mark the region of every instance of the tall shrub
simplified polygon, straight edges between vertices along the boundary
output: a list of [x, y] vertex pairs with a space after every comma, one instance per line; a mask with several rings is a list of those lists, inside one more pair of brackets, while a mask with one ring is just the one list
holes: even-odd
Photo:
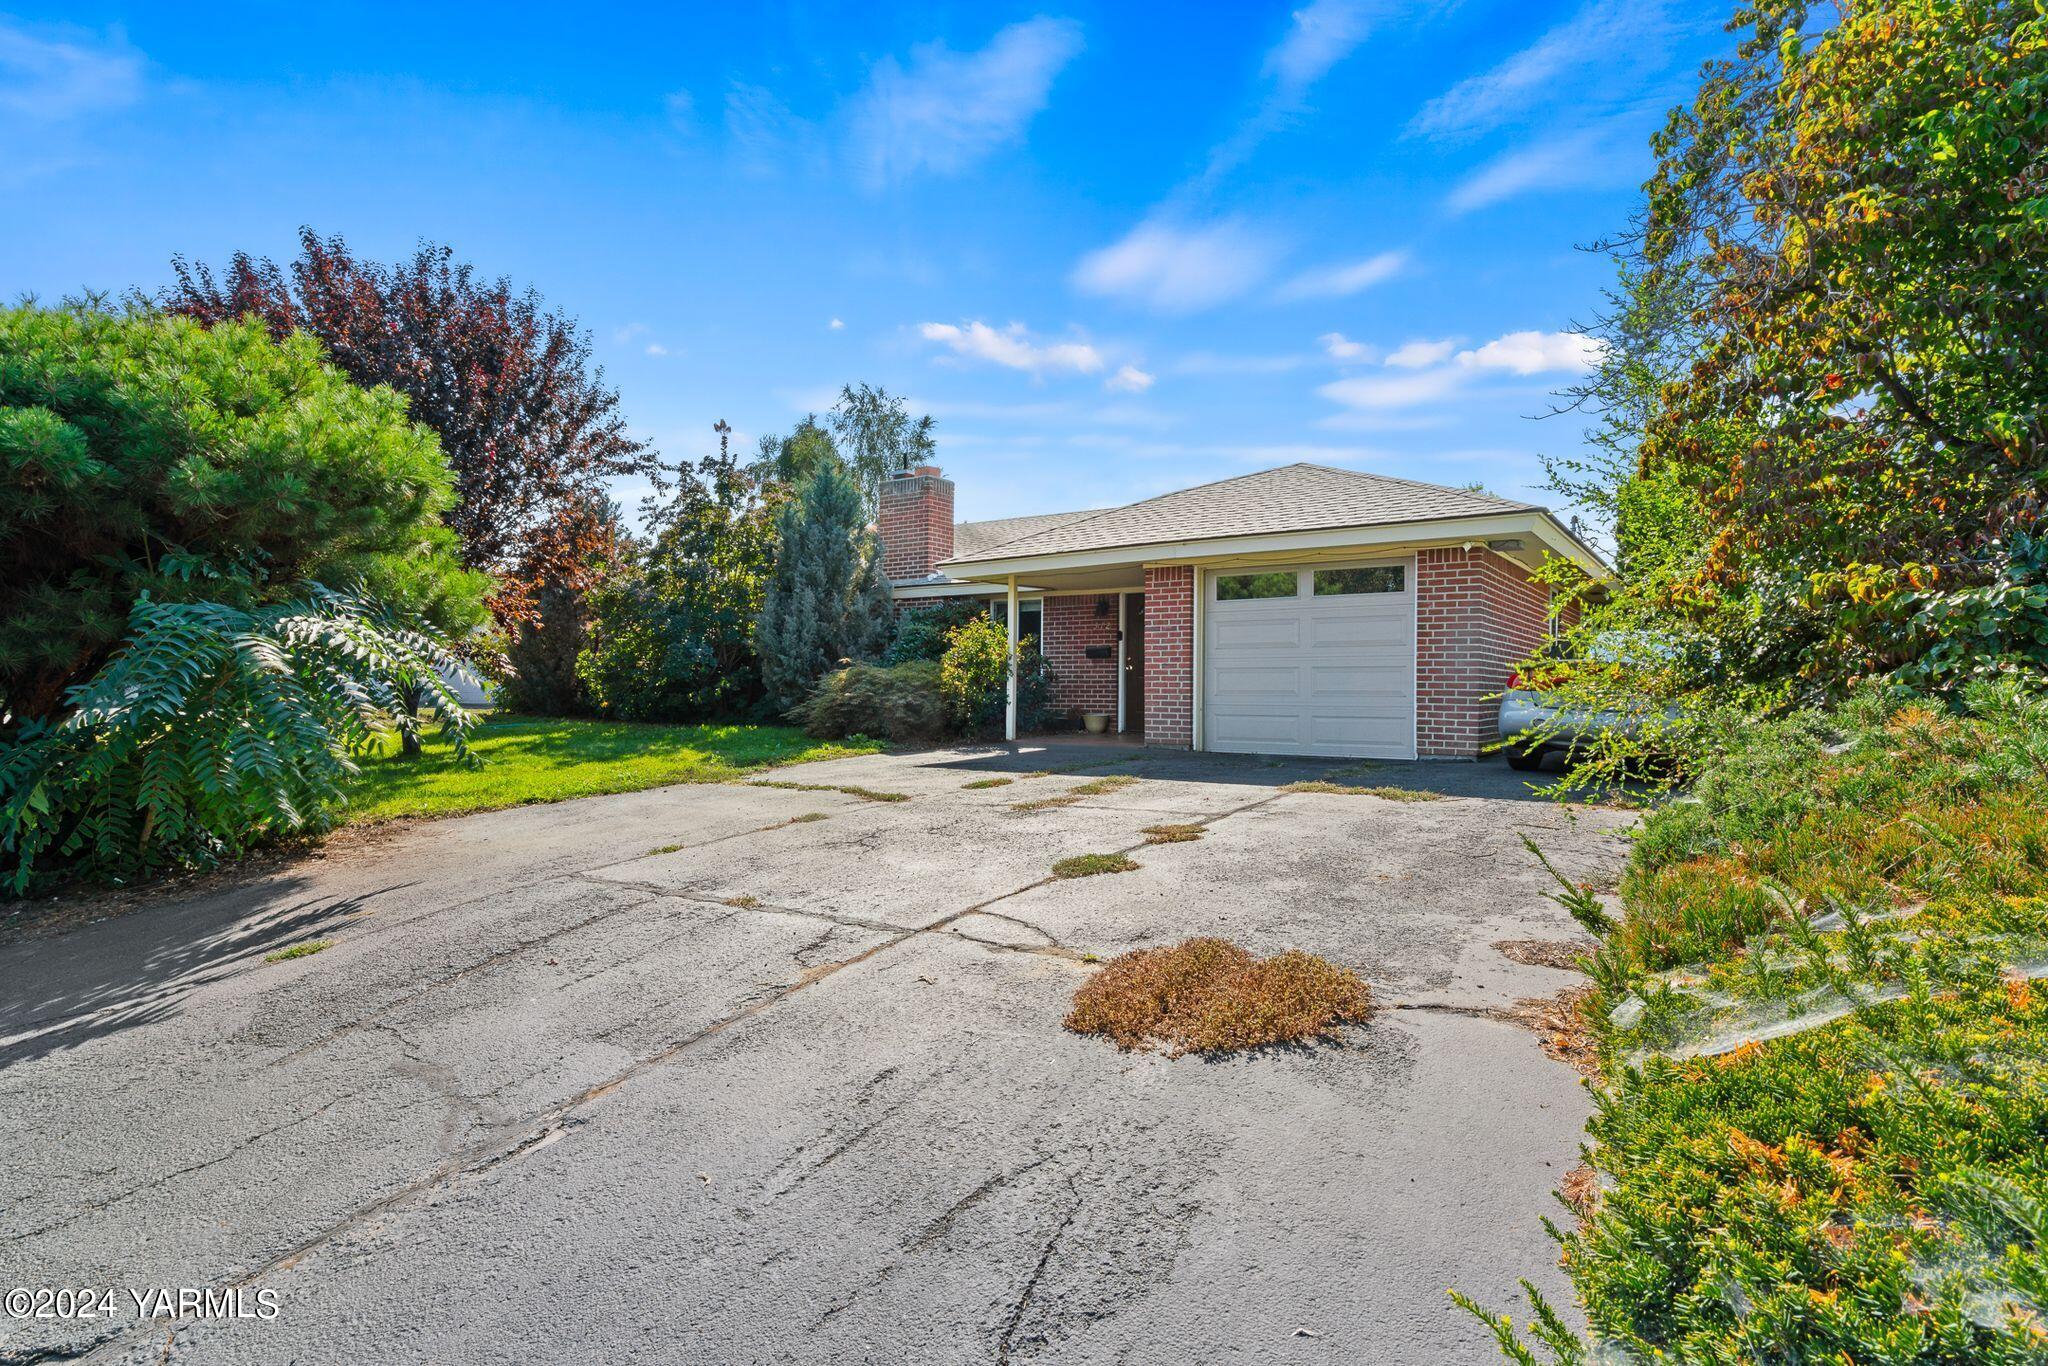
[[515, 712], [547, 716], [583, 715], [593, 711], [596, 705], [578, 671], [578, 660], [591, 635], [593, 594], [621, 573], [631, 548], [615, 503], [600, 497], [573, 506], [562, 533], [573, 544], [587, 547], [585, 555], [565, 562], [549, 548], [520, 566], [519, 575], [529, 586], [534, 611], [517, 625], [505, 654], [509, 673], [498, 694], [498, 704]]
[[868, 660], [878, 657], [888, 645], [893, 626], [893, 609], [880, 568], [880, 547], [868, 524], [860, 488], [836, 468], [826, 467], [814, 474], [774, 516], [775, 556], [757, 624], [762, 680], [770, 702], [783, 711], [803, 700], [815, 682], [841, 659]]
[[482, 622], [488, 578], [462, 569], [441, 514], [452, 494], [435, 435], [407, 420], [404, 400], [389, 390], [363, 390], [326, 365], [311, 338], [272, 339], [254, 323], [204, 329], [186, 320], [23, 308], [0, 313], [0, 471], [11, 496], [0, 500], [0, 879], [17, 890], [69, 860], [96, 874], [117, 875], [230, 854], [271, 832], [319, 824], [349, 766], [348, 752], [381, 726], [415, 739], [415, 700], [435, 709], [459, 740], [463, 720], [444, 679], [457, 669], [445, 640]]
[[481, 622], [488, 577], [461, 569], [453, 535], [439, 521], [451, 500], [451, 480], [433, 433], [408, 421], [405, 399], [387, 389], [362, 389], [325, 364], [318, 343], [297, 334], [275, 342], [259, 324], [227, 324], [208, 330], [188, 321], [68, 309], [0, 310], [0, 572], [0, 728], [60, 719], [71, 707], [66, 695], [98, 672], [120, 644], [137, 601], [222, 600], [248, 609], [290, 599], [304, 581], [366, 586], [393, 606], [457, 635]]
[[590, 595], [590, 634], [577, 662], [578, 676], [601, 711], [627, 719], [693, 722], [756, 714], [762, 693], [755, 639], [773, 548], [769, 498], [777, 495], [734, 459], [727, 440], [729, 428], [721, 421], [719, 453], [665, 476], [659, 495], [643, 504], [643, 516], [654, 534]]

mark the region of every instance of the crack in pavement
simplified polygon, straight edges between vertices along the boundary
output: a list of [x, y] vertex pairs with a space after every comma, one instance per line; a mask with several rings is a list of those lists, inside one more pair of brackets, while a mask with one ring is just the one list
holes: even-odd
[[[369, 1222], [416, 1199], [466, 1178], [477, 1178], [550, 1145], [589, 1120], [576, 1112], [706, 1041], [719, 1036], [806, 989], [914, 939], [946, 930], [958, 921], [1058, 880], [1048, 874], [914, 928], [860, 924], [851, 918], [767, 905], [743, 908], [748, 911], [812, 916], [862, 928], [890, 931], [888, 937], [847, 958], [809, 968], [790, 984], [754, 997], [740, 1007], [631, 1062], [608, 1076], [525, 1117], [497, 1127], [497, 1134], [460, 1147], [426, 1173], [345, 1214], [280, 1254], [228, 1281], [223, 1289], [241, 1289], [284, 1270]], [[1000, 1340], [998, 1361], [1008, 1362], [1008, 1344], [1059, 1240], [1080, 1210], [1078, 1200], [1044, 1250]], [[1280, 799], [1278, 792], [1193, 822], [1205, 826]], [[452, 981], [522, 949], [515, 946], [446, 978]], [[95, 1360], [121, 1339], [125, 1332], [86, 1350], [79, 1359]], [[627, 887], [635, 886], [578, 872], [560, 875], [548, 881], [576, 878]], [[652, 888], [661, 896], [712, 902], [711, 898]], [[345, 1033], [392, 1009], [393, 1002], [335, 1034]], [[644, 901], [602, 911], [590, 921], [628, 910]], [[178, 1324], [171, 1325], [165, 1347], [166, 1357], [175, 1346]], [[1143, 839], [1122, 849], [1126, 853], [1146, 846]], [[544, 942], [565, 931], [556, 931], [533, 942]]]
[[[656, 898], [650, 896], [607, 908], [571, 924], [528, 939], [521, 940], [452, 972], [426, 982], [327, 1034], [262, 1064], [257, 1071], [265, 1071], [299, 1059], [360, 1029], [380, 1027], [382, 1017], [431, 993], [481, 972], [534, 948], [618, 914], [637, 908]], [[550, 881], [583, 876], [579, 874], [564, 874]]]
[[1074, 1201], [1044, 1246], [1035, 1266], [1025, 1283], [998, 1340], [996, 1358], [998, 1366], [1008, 1366], [1012, 1340], [1058, 1246], [1077, 1217], [1085, 1201], [1070, 1175], [1066, 1181]]
[[1027, 1174], [1051, 1160], [1049, 1154], [1014, 1170], [997, 1172], [958, 1200], [916, 1236], [902, 1246], [905, 1252], [919, 1250], [946, 1236], [962, 1214], [1010, 1182]]
[[227, 1161], [257, 1143], [317, 1119], [335, 1107], [368, 1092], [373, 1086], [367, 1085], [336, 1096], [313, 1110], [238, 1140], [225, 1152], [139, 1183], [114, 1195], [83, 1205], [64, 1217], [30, 1230], [0, 1239], [0, 1245], [18, 1244], [70, 1225], [88, 1216], [116, 1206], [142, 1193]]

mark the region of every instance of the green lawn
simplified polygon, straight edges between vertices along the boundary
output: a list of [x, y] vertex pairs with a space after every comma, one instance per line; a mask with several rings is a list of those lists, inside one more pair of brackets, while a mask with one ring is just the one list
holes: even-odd
[[483, 721], [472, 734], [471, 747], [486, 762], [479, 770], [455, 765], [445, 742], [431, 738], [421, 759], [411, 762], [398, 757], [395, 736], [382, 752], [361, 762], [361, 775], [352, 783], [346, 819], [359, 823], [411, 816], [440, 816], [675, 784], [725, 781], [776, 765], [875, 752], [880, 743], [816, 741], [795, 728], [776, 726], [671, 726], [494, 716]]

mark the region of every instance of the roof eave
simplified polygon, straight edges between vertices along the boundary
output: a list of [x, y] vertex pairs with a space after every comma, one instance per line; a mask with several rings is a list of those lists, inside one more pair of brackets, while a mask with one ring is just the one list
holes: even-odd
[[1194, 562], [1228, 556], [1431, 543], [1442, 544], [1533, 535], [1552, 553], [1571, 560], [1596, 581], [1611, 578], [1611, 570], [1599, 557], [1544, 508], [1525, 508], [1486, 514], [1156, 542], [1096, 549], [943, 561], [939, 567], [958, 581], [989, 581], [1018, 576], [1132, 564]]

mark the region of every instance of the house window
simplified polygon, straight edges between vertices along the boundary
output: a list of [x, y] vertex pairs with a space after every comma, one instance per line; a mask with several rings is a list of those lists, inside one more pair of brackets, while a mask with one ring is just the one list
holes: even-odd
[[1314, 571], [1314, 594], [1320, 596], [1402, 592], [1405, 588], [1405, 566], [1377, 566], [1373, 567], [1320, 570]]
[[1215, 581], [1217, 601], [1230, 601], [1293, 597], [1299, 592], [1296, 571], [1289, 570], [1262, 573], [1218, 576]]
[[[1042, 645], [1042, 601], [1024, 601], [1019, 603], [1019, 638], [1028, 638]], [[989, 616], [999, 625], [1007, 627], [1008, 612], [1006, 599], [993, 599], [989, 605]]]

